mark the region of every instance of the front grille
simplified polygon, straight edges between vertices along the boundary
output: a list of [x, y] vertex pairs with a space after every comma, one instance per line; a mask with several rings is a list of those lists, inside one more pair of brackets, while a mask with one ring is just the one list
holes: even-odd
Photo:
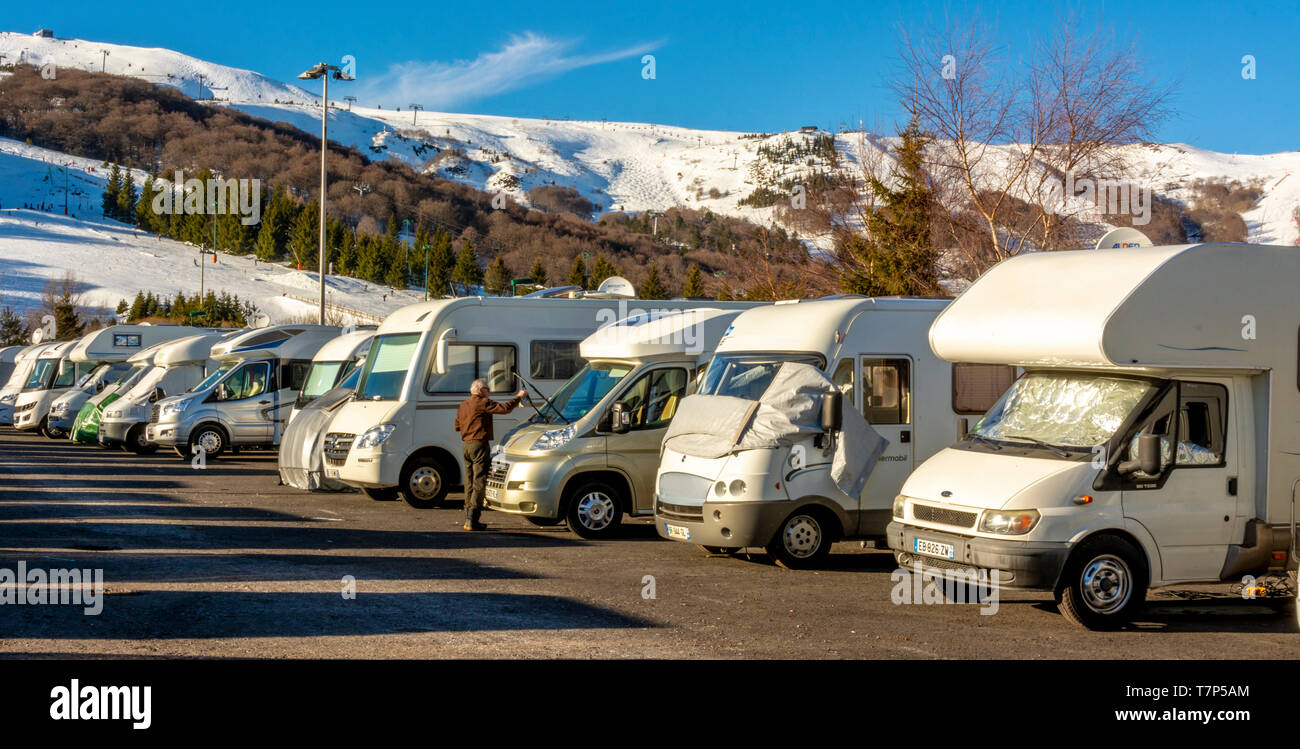
[[977, 571], [978, 569], [972, 565], [952, 560], [912, 553], [909, 561], [920, 563], [922, 567], [927, 567], [957, 571]]
[[160, 422], [160, 406], [155, 404], [150, 411], [149, 422]]
[[499, 485], [504, 485], [509, 471], [509, 462], [493, 461], [490, 467], [487, 476], [487, 482]]
[[694, 522], [703, 522], [703, 507], [672, 504], [661, 501], [656, 502], [656, 515], [671, 520]]
[[969, 528], [974, 526], [978, 516], [976, 513], [967, 512], [946, 508], [914, 503], [912, 507], [912, 516], [917, 520], [956, 527]]
[[707, 498], [714, 482], [706, 477], [680, 472], [663, 472], [658, 479], [658, 492], [660, 496], [671, 498], [686, 498], [703, 500]]
[[31, 410], [36, 406], [35, 402], [29, 402], [15, 408], [15, 413], [24, 413]]
[[357, 435], [349, 433], [328, 433], [324, 441], [323, 450], [325, 461], [329, 466], [338, 467], [344, 465], [348, 454]]

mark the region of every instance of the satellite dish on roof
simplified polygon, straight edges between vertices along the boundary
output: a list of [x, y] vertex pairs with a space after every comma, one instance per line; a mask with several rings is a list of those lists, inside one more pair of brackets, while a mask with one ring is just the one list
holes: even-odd
[[634, 298], [636, 294], [635, 288], [630, 281], [620, 276], [611, 276], [601, 283], [596, 291], [597, 294], [605, 294], [615, 296], [624, 296], [630, 298]]
[[1152, 241], [1143, 233], [1131, 227], [1120, 227], [1112, 230], [1103, 235], [1096, 243], [1095, 249], [1127, 248], [1132, 247], [1148, 247], [1153, 246]]
[[252, 329], [262, 329], [270, 326], [271, 321], [268, 314], [259, 312], [254, 318], [251, 324]]
[[31, 338], [33, 345], [40, 344], [44, 338], [44, 328], [38, 327], [32, 331]]

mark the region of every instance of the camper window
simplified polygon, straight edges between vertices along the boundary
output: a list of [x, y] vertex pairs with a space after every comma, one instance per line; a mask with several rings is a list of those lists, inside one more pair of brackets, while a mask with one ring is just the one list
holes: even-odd
[[64, 360], [60, 362], [59, 372], [52, 385], [53, 388], [60, 388], [71, 387], [74, 383], [77, 376], [77, 365], [69, 360]]
[[954, 363], [952, 371], [952, 408], [955, 413], [967, 415], [982, 415], [988, 411], [1015, 381], [1016, 375], [1015, 366], [992, 364]]
[[[1211, 383], [1179, 382], [1177, 397], [1172, 390], [1137, 430], [1129, 441], [1128, 460], [1136, 459], [1138, 434], [1158, 434], [1161, 438], [1161, 466], [1162, 472], [1173, 462], [1176, 467], [1214, 467], [1224, 465], [1227, 391], [1223, 386]], [[1139, 480], [1153, 478], [1139, 470], [1131, 477]], [[1175, 419], [1173, 405], [1176, 396], [1178, 404], [1178, 411]], [[1176, 429], [1177, 441], [1170, 438]]]
[[629, 365], [604, 362], [598, 362], [586, 366], [561, 387], [542, 411], [543, 419], [549, 423], [553, 420], [557, 409], [565, 421], [572, 422], [582, 417], [598, 404], [618, 383], [633, 370]]
[[516, 357], [514, 347], [506, 345], [455, 344], [448, 347], [447, 374], [439, 375], [430, 367], [430, 375], [425, 387], [426, 392], [432, 394], [466, 394], [474, 379], [484, 378], [493, 392], [501, 393], [513, 390]]
[[368, 357], [356, 391], [356, 398], [360, 400], [394, 400], [399, 397], [420, 338], [418, 333], [403, 334], [389, 334], [377, 336]]
[[874, 425], [911, 424], [910, 399], [910, 359], [868, 359], [864, 358], [862, 362], [863, 384], [863, 414], [869, 423]]
[[675, 413], [678, 404], [685, 395], [688, 379], [686, 370], [679, 368], [660, 368], [647, 373], [641, 377], [619, 396], [619, 401], [626, 405], [626, 413], [630, 413], [630, 428], [634, 430], [663, 428], [667, 426]]
[[[1154, 385], [1146, 379], [1041, 371], [1027, 374], [1016, 381], [980, 421], [972, 433], [976, 437], [1016, 444], [1027, 449], [1039, 447], [1088, 449], [1107, 443], [1150, 393]], [[1045, 454], [1055, 454], [1049, 449]]]
[[266, 394], [270, 378], [270, 370], [268, 362], [255, 362], [242, 366], [226, 379], [218, 389], [218, 400], [223, 401], [239, 400]]
[[281, 368], [280, 387], [300, 391], [305, 383], [308, 372], [312, 364], [311, 360], [295, 360], [283, 364]]
[[530, 377], [534, 379], [555, 380], [568, 380], [583, 366], [584, 362], [579, 353], [579, 341], [531, 341], [530, 346]]

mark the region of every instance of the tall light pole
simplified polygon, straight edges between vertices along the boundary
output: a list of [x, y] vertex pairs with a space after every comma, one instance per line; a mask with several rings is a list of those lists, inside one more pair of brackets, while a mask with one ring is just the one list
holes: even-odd
[[111, 52], [105, 49], [101, 49], [102, 54], [101, 73], [106, 72], [106, 58]]
[[319, 257], [320, 302], [319, 323], [324, 326], [326, 320], [326, 288], [325, 284], [326, 266], [326, 201], [327, 179], [326, 169], [328, 102], [328, 81], [331, 76], [337, 80], [349, 81], [353, 80], [352, 76], [342, 72], [339, 67], [321, 62], [298, 76], [299, 79], [310, 80], [319, 78], [323, 80], [320, 190]]
[[411, 104], [410, 108], [413, 112], [413, 125], [416, 124], [416, 119], [418, 116], [418, 112], [424, 108], [418, 104]]

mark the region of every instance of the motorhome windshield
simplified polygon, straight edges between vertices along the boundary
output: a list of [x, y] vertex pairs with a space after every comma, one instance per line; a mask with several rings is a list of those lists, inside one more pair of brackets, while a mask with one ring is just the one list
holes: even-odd
[[117, 392], [124, 393], [128, 391], [145, 376], [147, 372], [154, 368], [150, 365], [141, 364], [137, 364], [132, 366], [131, 370], [123, 375], [115, 384]]
[[[541, 415], [547, 422], [562, 421], [572, 422], [578, 420], [593, 408], [621, 381], [634, 369], [633, 365], [605, 362], [597, 362], [588, 364], [565, 383], [551, 400], [551, 405], [541, 405]], [[556, 417], [562, 415], [562, 419]]]
[[333, 388], [338, 375], [349, 362], [341, 361], [313, 361], [309, 368], [303, 387], [297, 398], [297, 407], [301, 408], [329, 390]]
[[79, 379], [76, 383], [76, 388], [83, 388], [93, 380], [98, 377], [102, 377], [110, 368], [110, 364], [102, 364]]
[[377, 335], [368, 356], [354, 398], [361, 400], [394, 400], [399, 397], [420, 339], [419, 333]]
[[234, 363], [224, 364], [207, 376], [204, 380], [189, 391], [187, 392], [199, 392], [210, 388], [238, 365], [238, 361]]
[[137, 381], [130, 390], [125, 393], [124, 397], [129, 400], [139, 400], [149, 395], [163, 378], [167, 370], [163, 367], [155, 367], [152, 371]]
[[1071, 373], [1032, 372], [1017, 380], [976, 426], [972, 433], [975, 437], [1028, 446], [1036, 445], [1063, 448], [1089, 448], [1106, 443], [1155, 385], [1147, 380], [1131, 378]]
[[823, 365], [822, 357], [812, 354], [721, 353], [715, 355], [708, 366], [704, 381], [699, 392], [708, 395], [724, 395], [756, 400], [760, 398], [782, 365], [788, 362], [808, 364], [820, 369]]
[[49, 388], [59, 368], [60, 360], [52, 359], [40, 359], [36, 363], [28, 379], [23, 388], [24, 391], [44, 390]]

